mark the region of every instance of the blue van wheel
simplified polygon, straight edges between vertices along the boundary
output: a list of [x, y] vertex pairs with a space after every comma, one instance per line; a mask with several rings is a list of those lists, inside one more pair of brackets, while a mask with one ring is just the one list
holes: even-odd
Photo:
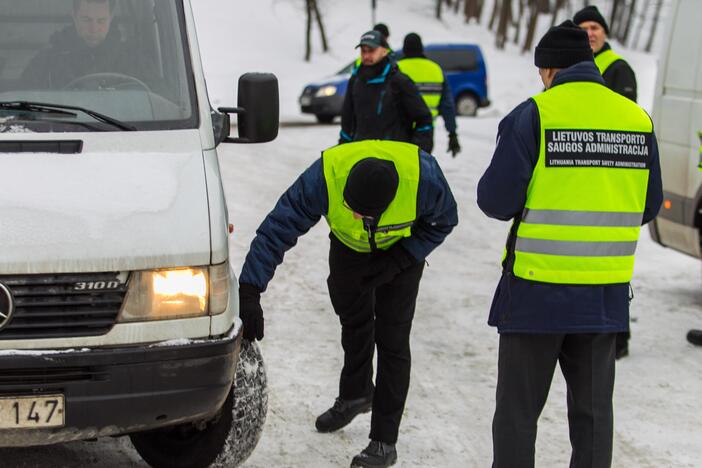
[[477, 98], [473, 94], [469, 93], [464, 93], [459, 96], [456, 102], [456, 106], [457, 114], [463, 116], [476, 116], [479, 105]]

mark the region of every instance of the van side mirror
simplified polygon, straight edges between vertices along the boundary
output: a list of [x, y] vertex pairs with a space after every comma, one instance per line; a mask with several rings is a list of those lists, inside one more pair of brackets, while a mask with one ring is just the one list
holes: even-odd
[[224, 137], [221, 141], [227, 143], [263, 143], [272, 141], [277, 137], [279, 125], [279, 95], [277, 78], [273, 74], [265, 73], [248, 73], [241, 76], [238, 86], [238, 107], [234, 108], [221, 107], [217, 110], [224, 114], [238, 114], [238, 128], [239, 138]]

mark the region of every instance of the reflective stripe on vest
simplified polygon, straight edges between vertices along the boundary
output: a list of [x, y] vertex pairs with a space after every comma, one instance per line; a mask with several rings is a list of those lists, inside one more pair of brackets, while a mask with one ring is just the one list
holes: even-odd
[[396, 62], [400, 71], [412, 79], [430, 110], [434, 119], [438, 116], [438, 108], [441, 98], [444, 81], [443, 71], [437, 63], [425, 58], [407, 58]]
[[645, 205], [652, 137], [652, 124], [648, 115], [635, 103], [597, 83], [578, 82], [559, 85], [533, 98], [538, 108], [541, 126], [539, 157], [528, 188], [526, 205], [517, 230], [512, 269], [516, 277], [541, 282], [563, 284], [609, 284], [629, 282], [633, 273], [634, 257]]
[[364, 229], [363, 220], [353, 218], [353, 212], [344, 205], [343, 192], [349, 173], [356, 163], [369, 157], [391, 161], [395, 164], [399, 177], [399, 184], [396, 196], [389, 206], [381, 216], [374, 232], [374, 240], [378, 249], [386, 250], [404, 237], [411, 237], [411, 228], [416, 218], [417, 197], [419, 178], [419, 147], [408, 143], [376, 140], [366, 140], [333, 147], [323, 152], [322, 157], [329, 204], [326, 220], [336, 238], [348, 247], [359, 252], [371, 252], [369, 233]]
[[608, 68], [615, 62], [618, 60], [624, 60], [621, 56], [617, 54], [610, 49], [607, 50], [596, 55], [594, 61], [599, 70], [602, 76]]

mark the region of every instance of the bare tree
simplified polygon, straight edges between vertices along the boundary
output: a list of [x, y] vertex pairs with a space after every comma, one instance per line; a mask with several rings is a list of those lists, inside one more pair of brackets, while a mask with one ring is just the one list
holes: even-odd
[[475, 18], [477, 23], [480, 23], [483, 8], [484, 4], [484, 0], [465, 0], [464, 5], [464, 14], [466, 23], [469, 23], [472, 18]]
[[620, 36], [620, 39], [622, 43], [626, 44], [628, 40], [636, 10], [637, 0], [631, 0], [627, 14], [626, 20], [624, 21], [624, 25], [623, 30]]
[[649, 38], [646, 45], [645, 51], [650, 52], [652, 48], [654, 39], [656, 32], [657, 26], [660, 20], [660, 16], [663, 0], [658, 0], [656, 6], [652, 22], [651, 30]]
[[512, 24], [515, 28], [515, 33], [513, 41], [515, 45], [519, 43], [520, 36], [521, 32], [522, 18], [523, 18], [527, 0], [518, 0], [519, 12], [517, 16], [514, 20]]
[[496, 47], [499, 49], [504, 49], [507, 38], [507, 34], [508, 26], [511, 20], [511, 6], [512, 0], [503, 0], [502, 5], [500, 12], [498, 26], [496, 33]]
[[322, 47], [324, 52], [328, 52], [328, 43], [320, 11], [316, 0], [305, 0], [306, 16], [305, 61], [309, 62], [311, 58], [312, 48], [311, 34], [313, 21], [316, 21], [321, 34]]
[[441, 16], [442, 10], [443, 0], [435, 0], [435, 15], [436, 19], [441, 20]]
[[563, 7], [565, 3], [565, 0], [555, 0], [555, 1], [551, 23], [551, 27], [555, 26], [557, 21], [558, 15], [560, 11]]
[[491, 30], [493, 30], [494, 25], [499, 15], [501, 9], [501, 5], [503, 0], [494, 0], [493, 7], [488, 27]]
[[522, 48], [522, 53], [528, 52], [531, 50], [535, 34], [536, 27], [540, 10], [538, 0], [528, 0], [529, 12], [529, 18], [528, 18], [526, 35], [524, 44]]
[[636, 31], [635, 35], [632, 41], [628, 46], [636, 48], [640, 41], [641, 34], [645, 25], [648, 11], [651, 10], [653, 0], [646, 0], [646, 3], [639, 16], [639, 22]]

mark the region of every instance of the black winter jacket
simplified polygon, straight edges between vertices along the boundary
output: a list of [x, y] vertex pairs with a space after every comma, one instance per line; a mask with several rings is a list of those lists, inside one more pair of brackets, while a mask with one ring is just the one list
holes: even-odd
[[[602, 76], [608, 88], [636, 102], [637, 100], [637, 84], [635, 74], [633, 70], [625, 60], [617, 60], [609, 66]], [[603, 47], [595, 56], [611, 48], [609, 44], [605, 43]]]
[[115, 29], [111, 29], [107, 36], [101, 44], [95, 47], [89, 47], [78, 35], [74, 27], [70, 26], [54, 34], [50, 39], [50, 47], [38, 53], [30, 62], [24, 71], [22, 77], [26, 87], [38, 89], [61, 89], [77, 78], [96, 73], [118, 73], [138, 78], [148, 83], [153, 81], [155, 75], [154, 68], [142, 54], [135, 54], [136, 47], [128, 47], [120, 39], [119, 34]]
[[339, 143], [372, 139], [389, 140], [407, 142], [415, 144], [430, 154], [433, 144], [433, 121], [431, 113], [411, 79], [399, 71], [396, 64], [387, 57], [375, 65], [357, 67], [349, 81], [342, 112], [341, 130]]

